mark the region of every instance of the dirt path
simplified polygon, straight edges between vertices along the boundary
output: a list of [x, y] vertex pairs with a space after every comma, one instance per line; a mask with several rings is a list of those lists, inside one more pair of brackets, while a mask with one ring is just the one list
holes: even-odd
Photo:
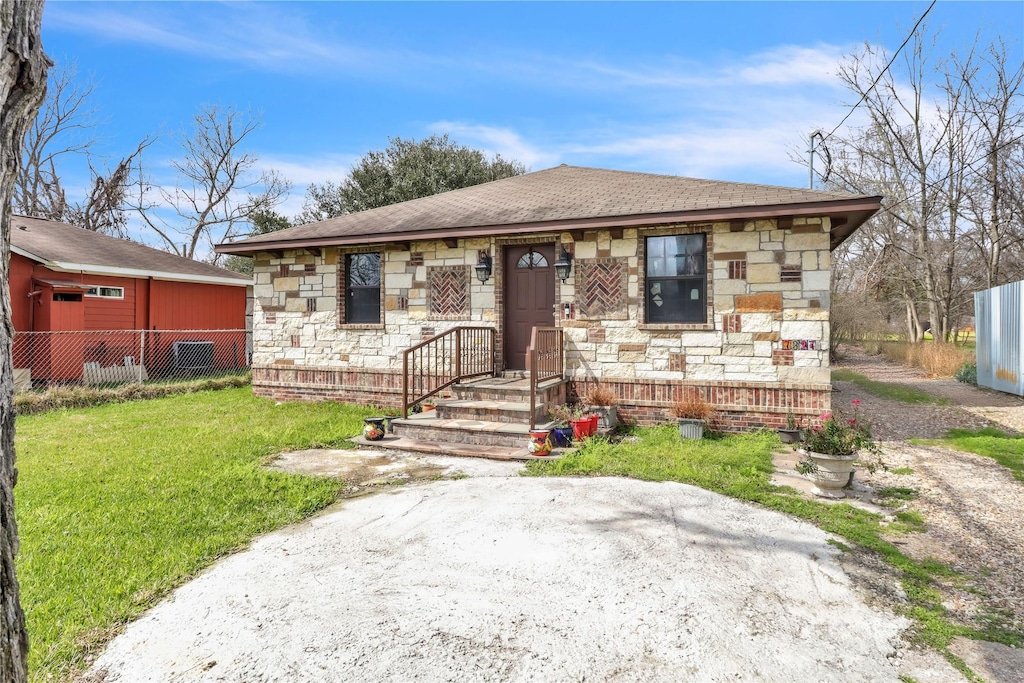
[[907, 507], [921, 513], [926, 521], [926, 532], [890, 539], [916, 559], [936, 558], [964, 575], [968, 580], [952, 579], [943, 586], [944, 604], [956, 621], [981, 629], [994, 624], [1024, 634], [1024, 484], [992, 459], [944, 448], [908, 444], [907, 438], [941, 438], [949, 429], [994, 426], [1005, 431], [1024, 429], [1024, 399], [976, 387], [949, 380], [923, 378], [918, 372], [851, 349], [840, 365], [872, 379], [909, 386], [951, 400], [953, 406], [911, 405], [877, 398], [849, 382], [835, 382], [834, 406], [843, 406], [853, 399], [861, 399], [861, 409], [873, 424], [876, 436], [886, 440], [885, 459], [891, 471], [856, 475], [877, 490], [888, 486], [914, 490]]

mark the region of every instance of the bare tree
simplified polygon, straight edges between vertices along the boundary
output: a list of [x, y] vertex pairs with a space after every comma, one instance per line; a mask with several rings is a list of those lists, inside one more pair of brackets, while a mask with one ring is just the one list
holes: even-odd
[[147, 227], [157, 235], [169, 251], [187, 258], [202, 257], [207, 247], [215, 262], [218, 257], [212, 253], [212, 245], [249, 232], [252, 215], [262, 211], [271, 211], [290, 189], [289, 183], [275, 171], [256, 172], [257, 158], [242, 149], [246, 138], [261, 126], [258, 117], [227, 107], [212, 105], [202, 109], [195, 115], [191, 129], [176, 136], [182, 154], [171, 163], [178, 176], [173, 187], [164, 187], [140, 173], [128, 202]]
[[[48, 95], [39, 114], [26, 134], [12, 201], [13, 210], [19, 214], [70, 223], [89, 230], [121, 237], [126, 237], [127, 219], [124, 206], [127, 189], [133, 181], [133, 171], [142, 151], [155, 141], [154, 137], [148, 137], [109, 170], [98, 165], [92, 152], [97, 140], [95, 129], [98, 123], [96, 112], [91, 101], [95, 87], [91, 79], [81, 77], [74, 62], [51, 69], [48, 85]], [[90, 171], [90, 186], [81, 200], [69, 200], [66, 188], [61, 179], [73, 157], [85, 157]]]
[[13, 490], [16, 482], [14, 435], [15, 417], [13, 398], [12, 333], [9, 280], [11, 210], [10, 203], [21, 158], [21, 145], [26, 131], [31, 125], [45, 96], [47, 71], [51, 64], [43, 51], [40, 35], [43, 2], [2, 2], [0, 6], [0, 43], [5, 47], [0, 54], [0, 528], [0, 667], [0, 680], [11, 683], [27, 682], [27, 662], [28, 640], [15, 569], [15, 558], [19, 544], [14, 508]]
[[87, 154], [95, 143], [96, 110], [92, 107], [91, 98], [95, 87], [91, 79], [80, 78], [75, 62], [57, 65], [49, 74], [48, 93], [43, 106], [25, 136], [22, 157], [13, 194], [13, 209], [18, 214], [63, 221], [68, 206], [58, 169], [68, 157]]

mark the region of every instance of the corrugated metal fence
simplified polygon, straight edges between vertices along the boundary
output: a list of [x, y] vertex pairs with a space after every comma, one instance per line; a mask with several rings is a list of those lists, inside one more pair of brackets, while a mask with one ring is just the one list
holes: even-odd
[[1024, 282], [1015, 282], [975, 293], [975, 312], [977, 367], [978, 384], [1005, 392], [1024, 396], [1024, 354], [1021, 349], [1024, 338]]

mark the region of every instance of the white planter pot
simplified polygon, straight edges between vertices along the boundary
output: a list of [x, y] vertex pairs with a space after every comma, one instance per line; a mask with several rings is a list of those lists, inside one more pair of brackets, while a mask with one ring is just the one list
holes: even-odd
[[588, 410], [598, 415], [598, 429], [614, 429], [619, 423], [617, 417], [617, 406], [589, 406]]
[[677, 418], [680, 433], [681, 437], [688, 439], [702, 439], [705, 427], [705, 422], [701, 420], [682, 418]]
[[856, 455], [840, 456], [822, 454], [807, 450], [807, 455], [814, 464], [816, 469], [810, 476], [815, 485], [811, 490], [816, 496], [834, 499], [841, 499], [846, 497], [842, 489], [852, 480]]

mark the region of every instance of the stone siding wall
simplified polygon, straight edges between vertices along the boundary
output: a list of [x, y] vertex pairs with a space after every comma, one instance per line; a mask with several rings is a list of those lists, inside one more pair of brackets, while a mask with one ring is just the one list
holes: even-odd
[[[333, 398], [390, 405], [401, 402], [401, 350], [457, 325], [483, 325], [497, 328], [500, 360], [502, 329], [502, 246], [520, 242], [561, 243], [574, 257], [572, 273], [565, 283], [556, 280], [556, 322], [565, 332], [567, 370], [579, 392], [598, 380], [613, 387], [621, 397], [623, 414], [644, 423], [663, 419], [666, 407], [686, 391], [696, 390], [722, 410], [723, 426], [735, 429], [782, 425], [788, 410], [808, 418], [830, 408], [828, 356], [830, 285], [829, 220], [825, 217], [657, 226], [518, 237], [464, 239], [452, 246], [436, 240], [375, 248], [326, 248], [316, 253], [300, 251], [258, 255], [255, 263], [254, 386], [260, 394], [289, 398]], [[699, 324], [652, 325], [644, 323], [645, 236], [702, 233], [707, 235], [707, 321]], [[378, 250], [382, 256], [382, 325], [346, 325], [343, 320], [345, 254]], [[492, 256], [496, 271], [486, 284], [479, 283], [473, 271], [481, 250]]]

